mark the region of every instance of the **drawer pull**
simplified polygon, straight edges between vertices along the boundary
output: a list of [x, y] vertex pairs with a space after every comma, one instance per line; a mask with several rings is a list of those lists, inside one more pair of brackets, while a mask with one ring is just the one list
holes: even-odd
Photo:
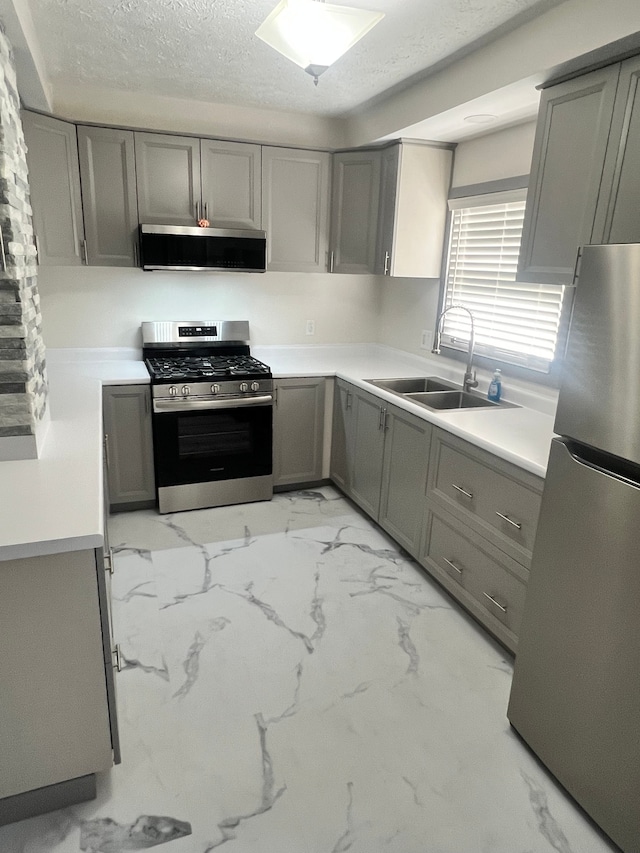
[[464, 496], [469, 499], [473, 499], [473, 494], [467, 491], [454, 483], [451, 484], [453, 488]]
[[506, 614], [507, 610], [507, 607], [500, 604], [497, 600], [487, 593], [483, 591], [483, 595], [493, 604], [501, 611]]
[[122, 671], [122, 657], [120, 645], [116, 644], [114, 650], [113, 648], [112, 654], [115, 658], [115, 661], [113, 665], [115, 670], [118, 672]]
[[463, 570], [454, 563], [446, 558], [442, 557], [444, 558], [442, 558], [445, 563], [459, 574], [461, 575], [463, 574]]
[[522, 528], [522, 524], [513, 520], [506, 515], [496, 510], [496, 515], [520, 531]]

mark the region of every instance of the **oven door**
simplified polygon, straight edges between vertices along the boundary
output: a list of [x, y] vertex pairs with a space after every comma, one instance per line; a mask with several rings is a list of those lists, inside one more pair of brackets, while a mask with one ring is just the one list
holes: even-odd
[[[156, 483], [159, 488], [189, 484], [268, 476], [272, 475], [272, 398], [268, 396], [249, 404], [249, 398], [241, 398], [234, 407], [234, 401], [214, 401], [209, 409], [207, 402], [195, 402], [194, 407], [154, 411], [153, 420], [154, 448]], [[168, 408], [175, 401], [167, 401]]]

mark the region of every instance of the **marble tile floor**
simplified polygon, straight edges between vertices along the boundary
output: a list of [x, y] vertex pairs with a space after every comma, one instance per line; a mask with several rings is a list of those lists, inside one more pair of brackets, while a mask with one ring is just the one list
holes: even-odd
[[160, 846], [169, 853], [207, 853], [225, 845], [225, 853], [602, 853], [615, 850], [556, 785], [509, 728], [506, 713], [512, 659], [375, 526], [330, 487], [277, 495], [272, 502], [168, 515], [140, 512], [111, 517], [110, 534], [116, 557], [112, 591], [115, 635], [123, 650], [124, 670], [116, 676], [123, 764], [100, 776], [98, 800], [0, 829], [0, 853], [118, 853]]

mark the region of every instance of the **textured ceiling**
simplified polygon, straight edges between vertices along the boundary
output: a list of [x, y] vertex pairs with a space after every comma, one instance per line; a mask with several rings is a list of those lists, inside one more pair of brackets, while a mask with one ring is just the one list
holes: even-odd
[[385, 12], [386, 18], [322, 76], [317, 89], [308, 75], [256, 38], [255, 30], [276, 4], [276, 0], [28, 0], [53, 90], [78, 81], [125, 90], [207, 101], [334, 115], [343, 114], [429, 67], [514, 20], [563, 1], [558, 0], [486, 0], [341, 0], [342, 4]]

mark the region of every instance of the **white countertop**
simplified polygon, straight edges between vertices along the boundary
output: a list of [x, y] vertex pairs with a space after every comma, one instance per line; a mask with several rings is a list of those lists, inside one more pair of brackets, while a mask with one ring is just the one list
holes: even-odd
[[[139, 350], [110, 348], [77, 350], [47, 350], [47, 359], [50, 387], [49, 409], [51, 422], [40, 459], [0, 462], [0, 560], [98, 547], [103, 544], [102, 483], [102, 430], [101, 385], [147, 384], [150, 380]], [[270, 365], [275, 378], [294, 376], [338, 376], [538, 476], [545, 477], [557, 394], [507, 380], [505, 398], [522, 408], [456, 410], [449, 412], [434, 412], [368, 384], [366, 379], [434, 375], [461, 382], [463, 366], [441, 358], [420, 358], [378, 345], [345, 345], [337, 346], [253, 346], [252, 355]], [[480, 391], [486, 391], [489, 376], [480, 373]]]

